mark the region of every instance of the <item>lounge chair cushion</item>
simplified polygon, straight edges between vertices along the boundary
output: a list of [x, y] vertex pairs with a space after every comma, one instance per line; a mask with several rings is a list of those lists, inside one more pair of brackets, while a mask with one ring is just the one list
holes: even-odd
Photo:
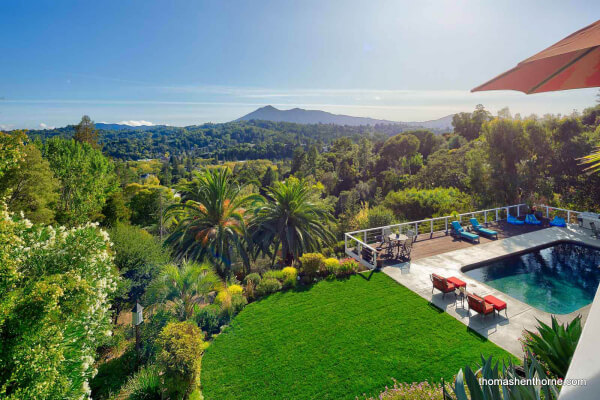
[[556, 216], [555, 216], [553, 220], [550, 223], [551, 226], [562, 227], [566, 227], [566, 222], [563, 218]]
[[470, 233], [471, 232], [461, 231], [460, 234], [462, 236], [470, 239], [472, 240], [477, 239], [480, 237], [476, 234]]
[[484, 297], [485, 302], [490, 303], [497, 311], [504, 310], [507, 306], [506, 302], [503, 301], [491, 295], [489, 295]]
[[452, 224], [453, 229], [457, 232], [463, 232], [464, 230], [458, 221], [453, 221]]
[[458, 288], [461, 287], [465, 287], [466, 289], [467, 283], [463, 281], [458, 278], [453, 276], [453, 277], [448, 278], [447, 281], [453, 284]]
[[511, 215], [509, 215], [507, 219], [507, 222], [514, 225], [524, 225], [524, 221], [519, 220], [515, 217]]
[[526, 216], [525, 223], [532, 225], [541, 225], [541, 221], [539, 221], [533, 214], [529, 214]]
[[473, 229], [479, 233], [489, 236], [497, 236], [497, 232], [483, 227], [478, 221], [476, 218], [471, 218], [470, 221], [473, 227]]
[[482, 234], [490, 236], [497, 236], [497, 232], [496, 231], [485, 228], [480, 228], [476, 230]]

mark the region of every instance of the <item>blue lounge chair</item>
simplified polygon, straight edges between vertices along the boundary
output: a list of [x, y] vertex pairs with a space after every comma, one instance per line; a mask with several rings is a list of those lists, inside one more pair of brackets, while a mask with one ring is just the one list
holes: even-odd
[[471, 218], [470, 221], [474, 230], [480, 234], [482, 234], [489, 237], [493, 237], [498, 238], [498, 234], [496, 231], [488, 229], [479, 224], [478, 220], [475, 218]]
[[464, 230], [458, 221], [454, 221], [453, 220], [452, 225], [453, 230], [457, 236], [461, 238], [465, 238], [472, 241], [474, 243], [475, 241], [479, 242], [479, 236], [476, 234], [471, 233]]
[[543, 223], [537, 219], [534, 214], [528, 214], [525, 219], [525, 223], [531, 225], [540, 225]]
[[507, 220], [507, 221], [509, 224], [518, 225], [524, 225], [524, 222], [511, 215], [508, 215]]
[[561, 227], [567, 227], [565, 219], [557, 216], [556, 215], [552, 221], [550, 221], [550, 226]]

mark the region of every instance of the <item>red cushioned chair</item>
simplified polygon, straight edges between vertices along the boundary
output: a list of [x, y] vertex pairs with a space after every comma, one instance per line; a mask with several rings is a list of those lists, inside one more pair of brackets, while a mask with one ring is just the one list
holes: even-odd
[[431, 274], [430, 277], [433, 284], [432, 291], [432, 295], [435, 288], [436, 289], [440, 290], [443, 294], [444, 298], [446, 293], [455, 292], [453, 291], [457, 288], [456, 287], [453, 283], [450, 282], [449, 283], [447, 279], [436, 274]]
[[468, 294], [467, 297], [469, 310], [473, 310], [479, 314], [483, 314], [484, 317], [489, 314], [494, 314], [494, 309], [493, 305], [487, 302], [482, 298], [476, 295], [472, 294]]

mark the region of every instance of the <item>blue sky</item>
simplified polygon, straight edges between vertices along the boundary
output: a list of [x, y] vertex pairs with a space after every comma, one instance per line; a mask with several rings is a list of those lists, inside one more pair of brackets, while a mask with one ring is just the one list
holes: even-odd
[[353, 115], [408, 121], [435, 119], [458, 111], [470, 111], [480, 102], [493, 112], [507, 105], [513, 113], [569, 113], [594, 104], [597, 89], [581, 90], [527, 96], [517, 92], [488, 92], [473, 94], [468, 91], [600, 17], [599, 1], [488, 1], [328, 1], [324, 0], [280, 1], [139, 1], [135, 0], [117, 1], [20, 1], [12, 0], [0, 2], [0, 129], [35, 128], [76, 123], [84, 113], [97, 122], [143, 121], [181, 125], [229, 121], [268, 103], [280, 108], [300, 107]]

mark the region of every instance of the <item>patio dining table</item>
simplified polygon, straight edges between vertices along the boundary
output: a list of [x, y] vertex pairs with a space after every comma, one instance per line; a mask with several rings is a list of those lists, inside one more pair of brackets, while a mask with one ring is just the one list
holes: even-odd
[[407, 236], [403, 234], [397, 234], [393, 233], [388, 236], [388, 237], [390, 241], [404, 241], [408, 240], [408, 236]]

